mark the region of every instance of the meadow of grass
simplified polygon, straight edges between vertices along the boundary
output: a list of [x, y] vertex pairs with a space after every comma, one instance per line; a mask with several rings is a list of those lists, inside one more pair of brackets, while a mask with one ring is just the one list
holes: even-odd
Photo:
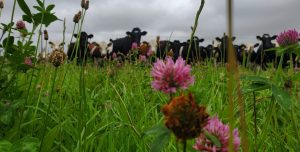
[[[89, 65], [84, 68], [83, 75], [85, 86], [85, 98], [80, 91], [80, 67], [68, 63], [56, 69], [51, 64], [38, 65], [29, 90], [28, 89], [32, 70], [18, 74], [17, 90], [10, 90], [12, 94], [21, 93], [17, 100], [1, 100], [1, 130], [0, 151], [38, 151], [45, 132], [44, 145], [42, 151], [149, 151], [157, 134], [146, 132], [153, 127], [163, 125], [163, 118], [161, 107], [168, 102], [169, 97], [151, 88], [150, 66], [141, 64], [126, 64], [120, 68], [112, 64], [107, 64], [99, 68]], [[245, 113], [248, 126], [247, 134], [249, 139], [250, 151], [253, 151], [256, 144], [259, 151], [294, 151], [298, 148], [297, 135], [293, 127], [299, 127], [299, 91], [291, 92], [294, 103], [290, 103], [294, 112], [295, 125], [291, 120], [290, 111], [284, 110], [272, 96], [272, 92], [268, 90], [255, 92], [256, 102], [257, 136], [255, 141], [253, 109], [253, 93], [244, 94]], [[209, 114], [219, 116], [224, 122], [228, 122], [228, 102], [226, 69], [208, 64], [194, 66], [192, 72], [195, 76], [195, 84], [188, 89], [196, 96], [197, 103], [206, 106]], [[254, 75], [269, 78], [270, 82], [276, 83], [272, 77], [274, 73], [270, 70], [262, 72], [255, 72], [243, 69], [240, 75]], [[172, 142], [168, 143], [163, 151], [176, 151], [176, 140], [172, 137]], [[234, 104], [235, 127], [240, 127], [238, 106]], [[188, 142], [188, 150], [192, 151], [193, 140]], [[23, 119], [18, 129], [21, 112], [24, 112]], [[50, 99], [53, 103], [47, 115]], [[299, 83], [291, 89], [296, 91]], [[24, 105], [26, 98], [28, 98], [27, 104]], [[246, 81], [243, 86], [247, 86]]]

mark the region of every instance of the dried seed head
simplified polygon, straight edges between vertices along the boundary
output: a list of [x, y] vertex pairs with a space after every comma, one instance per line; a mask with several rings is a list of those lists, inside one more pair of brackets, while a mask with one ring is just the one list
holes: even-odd
[[198, 137], [201, 132], [203, 127], [207, 124], [207, 121], [209, 116], [206, 111], [206, 108], [197, 104], [193, 95], [191, 94], [187, 94], [189, 95], [182, 95], [178, 97], [173, 98], [170, 103], [164, 106], [162, 110], [165, 117], [165, 123], [166, 127], [172, 131], [178, 139], [183, 140], [190, 139]]
[[75, 15], [73, 19], [73, 22], [76, 23], [78, 23], [81, 18], [81, 11], [80, 11], [76, 14]]
[[85, 8], [85, 1], [87, 0], [82, 0], [81, 3], [81, 7], [84, 8]]
[[56, 50], [58, 51], [53, 51], [50, 56], [50, 61], [56, 68], [60, 66], [65, 61], [66, 57], [66, 55], [63, 50]]
[[3, 0], [0, 0], [0, 9], [3, 9], [4, 8], [4, 4]]
[[86, 11], [87, 9], [88, 11], [89, 5], [89, 0], [86, 0], [84, 7]]
[[47, 30], [44, 30], [44, 40], [46, 40], [46, 42], [49, 38]]

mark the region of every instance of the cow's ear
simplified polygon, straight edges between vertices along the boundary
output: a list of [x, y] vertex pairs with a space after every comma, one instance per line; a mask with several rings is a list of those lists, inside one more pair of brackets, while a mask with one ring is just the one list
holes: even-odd
[[59, 47], [62, 49], [64, 47], [65, 43], [66, 42], [63, 42], [59, 44]]
[[65, 42], [62, 42], [58, 45], [60, 46], [64, 46], [65, 44]]
[[145, 31], [141, 32], [141, 36], [142, 34], [143, 36], [147, 34], [147, 33], [148, 32]]
[[274, 35], [274, 37], [273, 35], [271, 39], [274, 40], [277, 38], [277, 35]]
[[73, 34], [73, 35], [76, 39], [78, 35], [77, 34]]
[[89, 34], [88, 37], [89, 39], [90, 37], [90, 39], [94, 37], [93, 34]]
[[199, 39], [198, 42], [204, 42], [204, 39]]
[[128, 31], [126, 32], [127, 36], [132, 36], [132, 33]]
[[222, 42], [221, 38], [217, 37], [216, 38], [217, 41]]
[[262, 40], [261, 36], [257, 36], [255, 37], [259, 40]]
[[232, 37], [232, 40], [233, 42], [236, 38], [237, 37]]
[[258, 47], [259, 45], [259, 43], [256, 43], [254, 46], [254, 48]]
[[55, 45], [52, 41], [49, 41], [50, 47], [53, 49]]

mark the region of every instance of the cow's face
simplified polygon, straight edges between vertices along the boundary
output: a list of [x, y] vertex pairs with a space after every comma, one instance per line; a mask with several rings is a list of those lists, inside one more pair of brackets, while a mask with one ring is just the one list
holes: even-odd
[[263, 48], [268, 49], [266, 48], [271, 48], [275, 46], [276, 45], [272, 43], [272, 40], [275, 40], [277, 36], [275, 35], [271, 37], [269, 34], [265, 34], [261, 37], [262, 36], [257, 36], [257, 39], [261, 41], [262, 41]]
[[[228, 38], [230, 38], [226, 35], [221, 38], [217, 37], [216, 38], [216, 39], [218, 42], [227, 44]], [[232, 37], [232, 41], [235, 41], [236, 37]]]
[[193, 39], [195, 45], [198, 46], [199, 46], [200, 43], [205, 41], [203, 40], [205, 39], [199, 39], [196, 35]]
[[178, 40], [174, 40], [173, 42], [170, 42], [171, 46], [171, 49], [175, 51], [173, 52], [179, 51], [180, 50], [182, 46], [183, 46], [187, 43], [182, 43]]
[[137, 43], [139, 47], [140, 45], [141, 37], [147, 34], [147, 33], [146, 31], [140, 32], [142, 31], [138, 28], [134, 28], [130, 33], [129, 31], [125, 33], [132, 39], [132, 43]]
[[[81, 32], [80, 37], [80, 42], [85, 43], [86, 43], [89, 41], [87, 40], [93, 38], [93, 34], [88, 34], [85, 32]], [[73, 37], [78, 38], [78, 35], [76, 34], [73, 35], [75, 36]]]
[[59, 50], [63, 50], [64, 46], [65, 43], [63, 42], [59, 43], [58, 45], [51, 41], [49, 41], [49, 44], [52, 50], [54, 51]]

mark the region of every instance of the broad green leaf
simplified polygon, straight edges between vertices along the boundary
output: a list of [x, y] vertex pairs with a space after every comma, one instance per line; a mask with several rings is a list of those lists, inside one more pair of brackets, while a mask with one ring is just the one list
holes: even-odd
[[221, 147], [221, 144], [217, 137], [216, 137], [205, 130], [203, 130], [204, 133], [207, 138], [211, 141], [212, 141], [215, 146], [220, 147]]
[[23, 21], [25, 21], [29, 23], [32, 23], [32, 16], [27, 15], [23, 15], [22, 17]]
[[6, 140], [0, 140], [0, 151], [3, 152], [9, 152], [11, 148], [12, 144], [8, 141]]
[[162, 132], [166, 132], [165, 131], [167, 128], [165, 126], [161, 125], [157, 125], [153, 127], [146, 131], [142, 134], [142, 137], [155, 134]]
[[42, 12], [44, 11], [43, 8], [42, 8], [39, 6], [33, 6], [37, 11]]
[[256, 76], [245, 76], [241, 78], [242, 80], [249, 81], [253, 83], [263, 84], [268, 85], [272, 84], [271, 83], [268, 79], [262, 77]]
[[36, 0], [40, 7], [44, 8], [44, 5], [42, 1], [38, 0]]
[[[58, 19], [55, 15], [48, 13], [44, 13], [44, 18], [43, 15], [43, 13], [36, 13], [38, 14], [34, 14], [33, 17], [33, 18], [35, 22], [35, 24], [43, 24], [47, 27], [52, 23], [58, 20]], [[43, 18], [43, 22], [42, 20], [42, 16]]]
[[244, 94], [253, 92], [258, 91], [260, 91], [265, 90], [270, 88], [270, 86], [266, 84], [252, 83], [254, 84], [251, 84], [248, 86], [242, 88], [242, 91]]
[[31, 16], [32, 15], [30, 10], [28, 6], [25, 1], [26, 0], [17, 0], [18, 4], [22, 10], [26, 15]]
[[43, 145], [40, 146], [42, 146], [41, 149], [42, 152], [46, 152], [51, 151], [52, 146], [56, 137], [57, 137], [59, 133], [60, 125], [58, 125], [56, 126], [50, 130], [46, 136], [45, 135]]
[[10, 47], [11, 49], [14, 43], [14, 38], [15, 37], [11, 36], [9, 37], [8, 37], [3, 40], [3, 44], [2, 44], [4, 48], [10, 49]]
[[271, 88], [272, 93], [279, 105], [286, 110], [290, 110], [292, 104], [292, 100], [290, 96], [286, 91], [281, 89], [274, 85], [272, 85]]
[[54, 8], [56, 6], [54, 4], [52, 4], [48, 6], [47, 5], [46, 12], [50, 13]]
[[166, 144], [167, 145], [169, 142], [171, 137], [171, 133], [166, 127], [163, 131], [162, 129], [162, 133], [161, 131], [151, 144], [150, 147], [150, 151], [153, 152], [158, 152], [162, 151]]
[[15, 22], [12, 22], [8, 24], [7, 25], [3, 23], [0, 24], [3, 26], [3, 30], [4, 32], [9, 30], [9, 29], [13, 27], [14, 23]]

